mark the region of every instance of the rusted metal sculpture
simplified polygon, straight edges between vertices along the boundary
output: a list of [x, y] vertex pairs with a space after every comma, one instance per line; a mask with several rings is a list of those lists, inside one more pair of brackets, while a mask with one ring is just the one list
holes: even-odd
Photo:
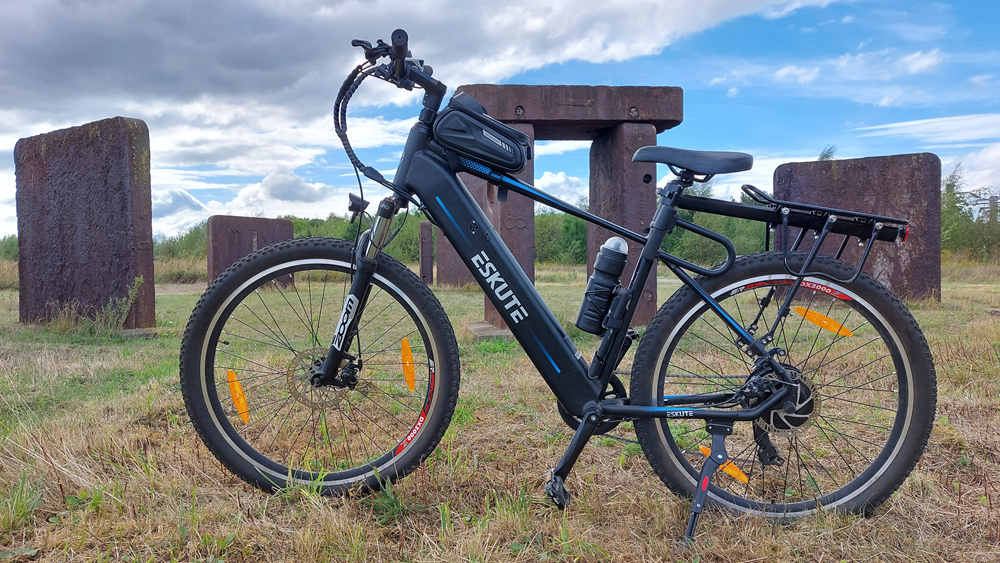
[[[890, 250], [876, 244], [864, 270], [890, 287], [898, 296], [911, 299], [930, 298], [940, 299], [941, 285], [940, 193], [941, 177], [941, 160], [931, 152], [863, 158], [781, 164], [774, 172], [774, 193], [776, 198], [905, 218], [910, 220], [910, 232], [905, 245]], [[842, 259], [850, 263], [856, 262], [861, 249], [855, 244], [849, 246]], [[840, 241], [828, 241], [823, 254], [835, 254]], [[802, 244], [807, 250], [808, 241]]]
[[77, 313], [96, 312], [112, 300], [127, 297], [137, 277], [143, 278], [125, 322], [125, 328], [142, 328], [155, 326], [149, 134], [146, 124], [141, 120], [116, 117], [18, 140], [15, 148], [16, 196], [19, 251], [19, 317], [21, 322], [34, 322], [46, 320], [68, 306], [77, 307]]
[[232, 264], [244, 256], [266, 245], [294, 238], [293, 225], [291, 220], [221, 215], [214, 215], [209, 218], [207, 225], [207, 264], [209, 280], [213, 280]]

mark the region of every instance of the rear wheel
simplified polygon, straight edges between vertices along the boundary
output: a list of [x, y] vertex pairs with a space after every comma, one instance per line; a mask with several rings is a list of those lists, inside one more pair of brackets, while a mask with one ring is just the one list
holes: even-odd
[[[718, 472], [708, 493], [712, 501], [737, 511], [777, 517], [800, 516], [824, 507], [867, 514], [895, 491], [915, 465], [924, 448], [932, 426], [936, 399], [935, 376], [929, 348], [918, 326], [901, 302], [878, 282], [864, 274], [850, 285], [806, 277], [768, 347], [782, 348], [781, 364], [801, 382], [790, 390], [795, 403], [776, 407], [753, 422], [737, 422], [725, 444], [737, 471]], [[774, 373], [755, 368], [753, 359], [742, 352], [734, 332], [689, 288], [683, 287], [660, 308], [640, 344], [633, 367], [631, 395], [634, 404], [662, 405], [664, 396], [737, 390], [752, 380], [758, 385], [779, 385]], [[743, 328], [756, 324], [755, 338], [767, 333], [794, 278], [786, 272], [780, 253], [742, 257], [726, 275], [697, 281]], [[711, 441], [701, 420], [646, 419], [635, 422], [636, 432], [649, 462], [663, 482], [676, 492], [691, 497]], [[848, 265], [819, 257], [811, 267], [840, 278], [851, 275]], [[802, 256], [792, 258], [791, 267], [798, 269]]]
[[454, 334], [442, 306], [425, 285], [401, 263], [380, 254], [371, 292], [358, 322], [358, 334], [348, 348], [358, 368], [352, 385], [313, 387], [309, 370], [324, 359], [352, 277], [352, 243], [331, 239], [300, 239], [271, 245], [240, 260], [215, 280], [198, 302], [185, 331], [180, 359], [182, 388], [189, 415], [206, 445], [221, 462], [247, 482], [268, 490], [294, 485], [310, 486], [325, 494], [340, 493], [352, 488], [372, 489], [410, 473], [434, 449], [449, 423], [457, 398], [460, 366]]

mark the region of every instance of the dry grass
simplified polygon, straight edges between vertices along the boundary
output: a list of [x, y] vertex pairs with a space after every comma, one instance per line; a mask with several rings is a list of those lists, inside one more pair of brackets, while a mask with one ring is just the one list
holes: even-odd
[[207, 281], [207, 265], [206, 258], [172, 258], [158, 259], [154, 261], [154, 276], [156, 284], [165, 283], [191, 283]]
[[942, 275], [944, 281], [969, 282], [996, 282], [1000, 277], [1000, 258], [986, 263], [971, 258], [965, 255], [945, 251], [942, 255]]
[[19, 286], [19, 282], [18, 265], [17, 261], [0, 259], [0, 290], [16, 290]]
[[[200, 290], [156, 292], [160, 325], [177, 327], [153, 340], [111, 341], [16, 325], [17, 293], [0, 290], [0, 553], [36, 549], [42, 560], [167, 560], [171, 559], [290, 560], [536, 561], [541, 560], [957, 560], [990, 561], [1000, 559], [999, 437], [991, 430], [1000, 424], [1000, 288], [992, 277], [988, 283], [945, 282], [943, 301], [912, 304], [934, 351], [939, 381], [939, 415], [926, 454], [904, 486], [869, 519], [826, 513], [787, 525], [709, 510], [700, 522], [698, 545], [689, 549], [678, 540], [686, 520], [687, 502], [671, 495], [655, 476], [635, 446], [598, 438], [587, 447], [569, 480], [574, 502], [565, 514], [552, 509], [542, 496], [543, 477], [565, 449], [571, 435], [556, 413], [551, 394], [519, 348], [493, 343], [475, 344], [463, 325], [481, 316], [481, 292], [443, 289], [438, 294], [456, 327], [462, 349], [463, 381], [459, 406], [446, 437], [427, 463], [388, 492], [368, 498], [331, 499], [318, 497], [305, 488], [269, 495], [247, 486], [224, 470], [199, 441], [188, 421], [176, 382], [179, 333]], [[539, 288], [563, 322], [571, 323], [586, 276], [580, 270], [539, 268]], [[595, 340], [580, 336], [585, 355], [593, 351]], [[673, 281], [661, 280], [661, 301], [673, 287]]]

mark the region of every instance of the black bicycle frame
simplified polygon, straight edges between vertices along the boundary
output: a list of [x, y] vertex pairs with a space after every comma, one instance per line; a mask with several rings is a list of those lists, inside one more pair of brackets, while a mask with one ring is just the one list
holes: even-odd
[[[397, 184], [418, 197], [426, 214], [444, 233], [560, 402], [571, 414], [582, 415], [587, 404], [597, 402], [617, 364], [638, 296], [655, 262], [661, 259], [685, 283], [694, 288], [717, 314], [739, 335], [744, 344], [761, 356], [765, 354], [764, 348], [683, 271], [682, 267], [706, 274], [717, 274], [729, 268], [735, 256], [731, 242], [720, 235], [676, 218], [674, 200], [690, 182], [678, 180], [659, 192], [659, 205], [651, 223], [650, 236], [643, 236], [542, 192], [530, 185], [466, 158], [450, 159], [429, 145], [429, 129], [422, 123], [417, 123], [412, 130], [395, 180]], [[456, 174], [465, 171], [539, 202], [590, 221], [644, 246], [629, 283], [612, 303], [610, 317], [617, 321], [608, 329], [590, 367], [585, 361], [489, 220]], [[675, 224], [713, 239], [725, 246], [729, 257], [725, 264], [715, 269], [704, 268], [663, 252], [659, 247], [668, 231]], [[623, 405], [606, 413], [610, 416], [700, 418], [709, 416], [734, 420], [759, 416], [749, 411], [704, 410], [680, 407]]]
[[[901, 226], [884, 226], [884, 222], [906, 224], [902, 220], [774, 200], [753, 188], [748, 194], [766, 207], [751, 206], [683, 196], [683, 191], [696, 180], [692, 172], [680, 171], [679, 177], [657, 192], [658, 204], [646, 237], [542, 192], [532, 186], [477, 162], [451, 153], [434, 142], [430, 131], [446, 90], [444, 85], [412, 66], [408, 76], [425, 89], [424, 108], [410, 132], [393, 183], [381, 182], [397, 194], [380, 207], [379, 220], [366, 242], [385, 235], [393, 213], [406, 202], [414, 202], [441, 229], [564, 408], [573, 415], [596, 412], [611, 418], [669, 417], [721, 420], [751, 420], [782, 398], [788, 389], [784, 387], [754, 409], [712, 409], [702, 396], [665, 397], [663, 406], [634, 405], [600, 399], [629, 343], [628, 331], [639, 295], [655, 263], [662, 260], [681, 281], [692, 289], [733, 331], [749, 352], [781, 378], [792, 382], [786, 370], [765, 347], [767, 338], [756, 339], [718, 304], [686, 271], [709, 276], [718, 275], [730, 269], [735, 259], [734, 245], [724, 236], [676, 217], [676, 207], [702, 210], [767, 222], [772, 225], [800, 227], [799, 240], [807, 229], [823, 229], [801, 272], [793, 272], [800, 283], [794, 284], [784, 304], [785, 309], [807, 274], [806, 269], [826, 234], [835, 233], [862, 238], [869, 229], [869, 249], [874, 239], [891, 240], [905, 237]], [[642, 250], [628, 285], [614, 294], [605, 324], [607, 330], [589, 367], [499, 235], [458, 176], [458, 172], [468, 172], [541, 203], [583, 219], [642, 245]], [[374, 257], [381, 245], [356, 249], [359, 267], [350, 295], [358, 298], [353, 311], [346, 303], [319, 382], [333, 381], [345, 354], [337, 340], [352, 333], [357, 322], [356, 310], [364, 307], [363, 287], [369, 283]], [[723, 265], [708, 269], [661, 251], [662, 240], [675, 226], [689, 230], [723, 245], [728, 255]], [[847, 219], [838, 222], [834, 211]]]

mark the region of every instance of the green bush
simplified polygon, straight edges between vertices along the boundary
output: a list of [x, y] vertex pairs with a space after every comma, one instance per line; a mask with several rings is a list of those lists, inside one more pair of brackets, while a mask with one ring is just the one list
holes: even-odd
[[162, 259], [167, 258], [197, 258], [206, 256], [207, 248], [207, 228], [206, 223], [201, 223], [186, 233], [164, 239], [158, 242], [154, 242], [154, 258]]
[[0, 259], [5, 260], [18, 260], [19, 251], [18, 248], [18, 240], [17, 235], [9, 235], [4, 237], [0, 237]]

